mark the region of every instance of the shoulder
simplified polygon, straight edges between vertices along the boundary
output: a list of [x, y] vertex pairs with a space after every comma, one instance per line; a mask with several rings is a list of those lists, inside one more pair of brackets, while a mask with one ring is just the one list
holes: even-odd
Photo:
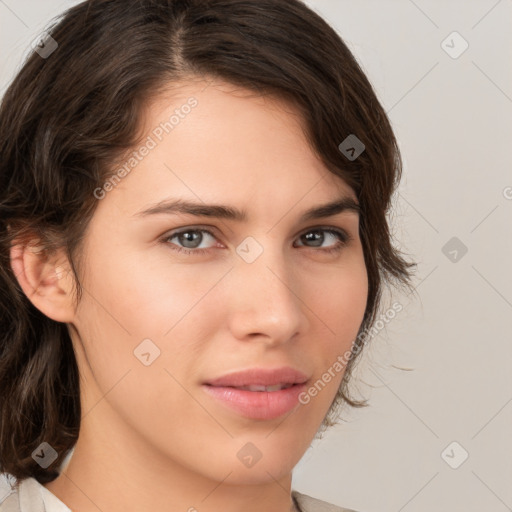
[[[46, 489], [38, 482], [34, 478], [30, 478], [20, 481], [18, 486], [16, 479], [6, 473], [0, 473], [0, 512], [41, 512], [53, 510], [56, 512], [68, 512], [70, 509], [66, 507], [57, 498], [53, 498], [57, 503], [50, 503], [56, 508], [44, 506], [50, 504], [44, 500], [43, 495], [46, 496], [50, 493], [41, 493], [42, 489]], [[298, 504], [301, 512], [357, 512], [351, 509], [343, 508], [296, 491], [292, 491], [292, 496]]]
[[20, 508], [18, 488], [16, 486], [16, 479], [11, 475], [7, 473], [0, 473], [0, 512], [19, 512]]
[[0, 512], [71, 512], [69, 508], [34, 478], [26, 478], [18, 482], [13, 476], [7, 473], [0, 473]]
[[340, 507], [330, 503], [317, 499], [305, 494], [303, 494], [297, 491], [292, 491], [292, 496], [296, 501], [299, 506], [301, 512], [357, 512], [355, 510]]

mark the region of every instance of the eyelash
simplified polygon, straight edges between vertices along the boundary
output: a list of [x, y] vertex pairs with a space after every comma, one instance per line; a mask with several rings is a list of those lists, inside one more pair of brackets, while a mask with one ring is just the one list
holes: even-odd
[[[310, 228], [299, 235], [299, 238], [311, 232], [323, 232], [335, 235], [339, 240], [334, 246], [327, 248], [319, 248], [318, 250], [328, 254], [339, 252], [343, 249], [352, 238], [348, 233], [343, 230], [329, 227], [313, 227], [315, 228]], [[201, 232], [209, 234], [213, 238], [217, 238], [210, 230], [202, 228], [188, 228], [166, 235], [162, 240], [162, 242], [167, 244], [169, 240], [187, 232]], [[208, 253], [213, 248], [203, 249], [187, 249], [173, 244], [172, 250], [188, 255], [203, 255]], [[309, 247], [310, 249], [314, 249], [314, 247]]]

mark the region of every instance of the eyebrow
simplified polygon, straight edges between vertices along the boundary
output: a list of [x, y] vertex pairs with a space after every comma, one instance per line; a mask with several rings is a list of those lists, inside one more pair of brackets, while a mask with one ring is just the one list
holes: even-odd
[[[164, 214], [187, 214], [202, 217], [206, 217], [231, 220], [241, 222], [247, 222], [249, 217], [245, 210], [240, 210], [234, 207], [225, 205], [199, 203], [187, 200], [179, 199], [166, 199], [150, 206], [141, 211], [134, 214], [137, 217], [146, 217], [151, 215]], [[352, 197], [341, 197], [331, 202], [311, 208], [304, 212], [300, 219], [302, 222], [315, 219], [319, 219], [329, 217], [347, 211], [353, 211], [360, 215], [360, 206]]]

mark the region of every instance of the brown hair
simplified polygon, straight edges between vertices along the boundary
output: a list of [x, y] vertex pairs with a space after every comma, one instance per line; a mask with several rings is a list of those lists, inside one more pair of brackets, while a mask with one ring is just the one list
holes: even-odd
[[[32, 305], [21, 289], [10, 264], [10, 247], [21, 240], [36, 240], [47, 252], [65, 248], [76, 279], [76, 301], [81, 300], [79, 248], [98, 201], [92, 191], [102, 186], [115, 160], [135, 145], [143, 106], [168, 84], [193, 76], [218, 78], [253, 91], [285, 98], [298, 108], [306, 124], [308, 141], [328, 168], [354, 189], [361, 207], [360, 232], [369, 282], [369, 293], [364, 319], [359, 332], [366, 333], [375, 322], [384, 283], [411, 287], [410, 263], [394, 248], [386, 217], [401, 174], [401, 157], [390, 123], [370, 84], [351, 52], [333, 29], [323, 19], [299, 0], [87, 0], [67, 10], [48, 32], [46, 51], [33, 51], [5, 93], [0, 108], [0, 436], [0, 469], [19, 480], [32, 476], [43, 484], [57, 478], [57, 468], [78, 439], [81, 413], [78, 369], [67, 325], [51, 320]], [[366, 336], [358, 336], [332, 411], [343, 401], [356, 408], [368, 405], [348, 397], [347, 383]], [[44, 441], [57, 451], [58, 459], [45, 470], [30, 455]], [[353, 133], [366, 147], [356, 159], [349, 159], [337, 146]], [[334, 423], [327, 415], [324, 424]]]

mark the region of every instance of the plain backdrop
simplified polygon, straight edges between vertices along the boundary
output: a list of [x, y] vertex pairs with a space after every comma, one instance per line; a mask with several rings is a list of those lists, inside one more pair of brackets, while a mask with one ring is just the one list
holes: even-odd
[[[471, 0], [307, 0], [307, 4], [325, 18], [340, 34], [365, 70], [390, 118], [402, 151], [405, 172], [390, 217], [398, 246], [419, 263], [415, 284], [420, 299], [396, 292], [385, 300], [383, 311], [394, 301], [400, 302], [404, 309], [373, 339], [358, 368], [353, 394], [371, 399], [369, 408], [343, 412], [344, 421], [313, 443], [294, 472], [294, 489], [361, 512], [512, 511], [512, 270], [512, 156], [510, 151], [512, 130], [512, 0]], [[57, 0], [0, 0], [0, 95], [16, 72], [36, 36], [44, 30], [51, 18], [77, 2]]]

